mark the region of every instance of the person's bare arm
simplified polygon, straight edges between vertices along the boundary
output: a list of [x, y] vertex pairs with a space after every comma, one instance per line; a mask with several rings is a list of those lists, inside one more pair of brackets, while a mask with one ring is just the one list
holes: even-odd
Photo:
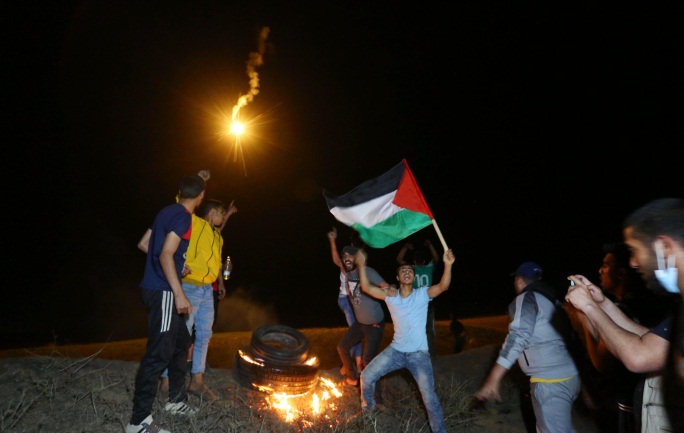
[[[603, 291], [582, 275], [575, 275], [568, 278], [577, 285], [571, 285], [568, 289], [566, 300], [570, 301], [577, 309], [582, 310], [572, 301], [575, 300], [586, 305], [593, 304], [605, 312], [606, 315], [618, 326], [630, 332], [641, 336], [648, 332], [648, 328], [634, 321], [621, 310], [617, 305], [604, 295]], [[579, 288], [581, 290], [574, 290]]]
[[367, 257], [365, 251], [359, 250], [356, 254], [354, 259], [358, 270], [361, 289], [368, 295], [377, 299], [383, 300], [392, 293], [396, 296], [396, 289], [394, 290], [385, 282], [381, 284], [382, 288], [371, 283], [368, 278], [366, 266], [366, 261]]
[[615, 358], [608, 350], [605, 345], [599, 337], [588, 318], [580, 311], [573, 307], [571, 304], [567, 303], [564, 307], [570, 319], [572, 327], [581, 337], [593, 366], [599, 371], [604, 371], [614, 362]]
[[500, 386], [502, 380], [508, 370], [499, 364], [495, 363], [484, 382], [475, 395], [478, 400], [485, 401], [501, 401]]
[[151, 229], [147, 229], [138, 243], [137, 246], [140, 250], [147, 254], [149, 249], [149, 243], [151, 235]]
[[669, 345], [668, 340], [648, 332], [643, 335], [638, 335], [618, 326], [601, 310], [595, 307], [588, 307], [584, 312], [596, 329], [599, 337], [609, 351], [624, 364], [626, 368], [633, 372], [640, 373], [655, 372], [661, 370], [665, 367]]
[[228, 220], [232, 214], [237, 213], [238, 209], [234, 204], [234, 200], [232, 200], [228, 208], [225, 216], [220, 226], [219, 227], [219, 231], [222, 232], [226, 225], [228, 221]]
[[433, 299], [438, 296], [444, 292], [449, 288], [451, 280], [452, 272], [452, 266], [455, 261], [455, 258], [452, 250], [448, 249], [444, 254], [443, 258], [444, 264], [444, 269], [442, 277], [440, 280], [440, 282], [432, 286], [428, 290], [428, 296]]
[[[648, 329], [632, 321], [613, 303], [602, 295], [597, 293], [600, 289], [581, 276], [573, 276], [569, 278], [577, 284], [570, 287], [566, 296], [566, 300], [571, 303], [586, 316], [608, 351], [624, 364], [626, 368], [633, 372], [640, 373], [655, 372], [661, 370], [665, 367], [669, 345], [668, 340], [647, 331]], [[622, 327], [617, 323], [623, 323], [629, 326]], [[596, 299], [601, 300], [601, 305], [597, 304]], [[619, 322], [614, 321], [612, 317], [616, 317]]]
[[173, 256], [180, 244], [180, 238], [175, 232], [170, 232], [166, 236], [159, 259], [164, 275], [174, 294], [175, 303], [178, 314], [190, 313], [192, 310], [192, 306], [184, 293], [181, 283], [177, 275]]
[[406, 254], [408, 250], [412, 250], [414, 248], [413, 247], [412, 243], [408, 242], [406, 242], [402, 247], [399, 252], [396, 258], [397, 263], [401, 264], [404, 263], [404, 259]]
[[333, 263], [339, 267], [341, 271], [346, 273], [346, 271], [343, 264], [336, 245], [337, 231], [334, 226], [333, 229], [327, 233], [330, 245], [331, 250], [331, 254]]
[[430, 263], [436, 264], [437, 263], [439, 259], [439, 255], [432, 243], [429, 239], [425, 239], [424, 245], [429, 251], [431, 255], [431, 259]]
[[636, 322], [622, 311], [617, 305], [606, 297], [606, 300], [598, 305], [613, 322], [618, 326], [632, 333], [642, 336], [648, 332], [650, 329]]
[[220, 299], [224, 299], [226, 294], [226, 291], [224, 282], [222, 278], [220, 276], [217, 281], [218, 281], [218, 298]]

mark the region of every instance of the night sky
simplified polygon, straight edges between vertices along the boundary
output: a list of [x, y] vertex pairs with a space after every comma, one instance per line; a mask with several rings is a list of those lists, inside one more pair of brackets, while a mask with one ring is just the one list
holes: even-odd
[[[145, 263], [136, 243], [162, 207], [173, 202], [181, 176], [210, 169], [207, 197], [235, 202], [239, 209], [222, 234], [236, 266], [219, 317], [219, 330], [248, 330], [273, 320], [299, 328], [346, 325], [336, 303], [338, 272], [330, 259], [326, 231], [337, 226], [341, 247], [355, 236], [329, 213], [321, 189], [341, 195], [406, 158], [448, 244], [457, 254], [451, 290], [436, 301], [438, 320], [484, 314], [503, 314], [514, 293], [509, 273], [522, 261], [535, 260], [546, 270], [547, 279], [562, 289], [567, 274], [583, 273], [597, 282], [603, 242], [621, 240], [621, 223], [626, 214], [650, 199], [682, 194], [683, 127], [683, 5], [679, 2], [550, 4], [546, 2], [461, 2], [370, 5], [365, 2], [207, 1], [188, 2], [96, 1], [27, 2], [5, 8], [3, 25], [9, 32], [3, 42], [5, 153], [6, 312], [0, 328], [4, 347], [145, 337], [145, 314], [138, 287]], [[252, 123], [237, 152], [234, 138], [221, 133], [239, 97], [251, 91], [247, 65], [265, 27], [268, 31], [257, 72], [258, 92], [240, 111], [240, 119]], [[369, 264], [391, 282], [401, 242], [382, 249], [369, 249]], [[442, 251], [435, 231], [429, 226], [408, 239], [418, 244], [428, 237]]]

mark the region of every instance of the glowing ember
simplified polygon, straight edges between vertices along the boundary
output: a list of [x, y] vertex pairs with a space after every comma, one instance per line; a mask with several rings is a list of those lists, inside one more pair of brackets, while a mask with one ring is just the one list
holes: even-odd
[[273, 388], [256, 384], [252, 384], [258, 391], [270, 394], [274, 394], [275, 392], [275, 390]]
[[285, 421], [290, 422], [299, 417], [299, 411], [290, 405], [289, 401], [291, 397], [285, 394], [279, 394], [275, 393], [271, 397], [266, 399], [271, 407], [275, 409], [279, 410]]
[[314, 414], [318, 414], [320, 411], [320, 407], [319, 405], [320, 401], [319, 397], [315, 394], [313, 394], [312, 399], [312, 411]]
[[[335, 384], [330, 380], [326, 378], [320, 378], [320, 381], [323, 386], [327, 388], [332, 392], [334, 396], [339, 398], [343, 395], [337, 388]], [[326, 393], [327, 395], [327, 390]]]
[[287, 423], [295, 425], [300, 432], [302, 428], [308, 428], [322, 423], [331, 425], [339, 423], [336, 412], [340, 409], [335, 400], [344, 396], [332, 380], [318, 375], [318, 365], [320, 361], [313, 355], [301, 364], [288, 364], [284, 365], [274, 364], [258, 357], [252, 357], [249, 349], [237, 350], [236, 365], [237, 376], [243, 385], [267, 394], [260, 405], [260, 410], [270, 410], [280, 419]]
[[264, 366], [264, 364], [256, 361], [248, 355], [243, 352], [242, 350], [238, 350], [239, 356], [245, 360], [246, 361], [256, 365], [263, 366]]
[[[305, 396], [290, 395], [283, 393], [272, 393], [265, 398], [268, 405], [271, 409], [277, 410], [280, 416], [285, 422], [292, 423], [296, 421], [308, 425], [314, 425], [310, 419], [315, 418], [323, 414], [328, 410], [336, 410], [337, 407], [332, 399], [341, 397], [344, 394], [338, 390], [334, 382], [326, 378], [320, 378], [319, 387], [325, 388], [317, 392], [313, 392], [310, 400]], [[257, 388], [264, 392], [268, 392], [270, 388], [261, 386]]]

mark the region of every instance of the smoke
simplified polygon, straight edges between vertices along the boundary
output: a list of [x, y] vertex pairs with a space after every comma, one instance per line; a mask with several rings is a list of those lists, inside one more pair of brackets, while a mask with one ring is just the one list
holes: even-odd
[[269, 27], [263, 27], [260, 32], [258, 43], [258, 52], [250, 52], [246, 67], [246, 72], [249, 78], [249, 82], [250, 88], [247, 94], [240, 96], [236, 104], [233, 108], [232, 115], [232, 120], [235, 121], [239, 116], [240, 109], [250, 103], [259, 92], [259, 77], [256, 68], [263, 64], [263, 56], [265, 49], [265, 43], [270, 31]]
[[218, 312], [216, 320], [215, 332], [252, 331], [263, 325], [269, 324], [278, 323], [278, 317], [275, 308], [273, 304], [264, 304], [252, 299], [249, 293], [244, 288], [238, 288], [219, 302]]

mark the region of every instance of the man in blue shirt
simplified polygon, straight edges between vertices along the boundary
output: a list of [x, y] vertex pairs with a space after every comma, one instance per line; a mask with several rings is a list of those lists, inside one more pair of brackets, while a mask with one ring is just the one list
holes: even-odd
[[152, 225], [142, 237], [150, 239], [144, 275], [140, 285], [148, 320], [148, 342], [136, 376], [132, 416], [126, 428], [126, 433], [171, 433], [157, 426], [151, 414], [157, 391], [158, 378], [164, 369], [169, 369], [169, 401], [165, 406], [166, 411], [173, 414], [192, 415], [197, 411], [187, 404], [187, 395], [184, 389], [187, 366], [186, 357], [191, 343], [184, 317], [192, 311], [192, 306], [182, 289], [181, 281], [191, 230], [191, 214], [202, 201], [205, 191], [205, 181], [199, 175], [189, 175], [181, 180], [179, 188], [179, 201], [162, 209], [157, 215]]
[[428, 304], [433, 299], [447, 290], [450, 284], [452, 266], [455, 260], [453, 252], [450, 248], [443, 254], [444, 272], [440, 281], [436, 285], [413, 288], [415, 272], [411, 264], [403, 264], [398, 267], [396, 277], [399, 284], [399, 291], [383, 289], [370, 283], [367, 272], [365, 252], [359, 251], [355, 256], [362, 290], [370, 296], [385, 301], [392, 318], [394, 326], [394, 333], [392, 343], [373, 359], [361, 373], [361, 386], [362, 408], [364, 412], [373, 411], [377, 405], [374, 398], [375, 384], [380, 378], [394, 371], [404, 368], [408, 369], [418, 385], [428, 416], [429, 423], [433, 433], [442, 433], [446, 432], [442, 409], [434, 385], [434, 377], [425, 328]]

